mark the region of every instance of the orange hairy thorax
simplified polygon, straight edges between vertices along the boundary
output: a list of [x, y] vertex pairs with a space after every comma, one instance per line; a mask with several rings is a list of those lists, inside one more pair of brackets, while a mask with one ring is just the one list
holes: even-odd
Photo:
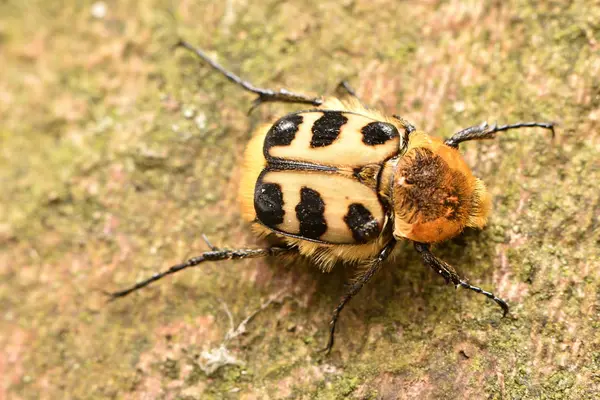
[[392, 183], [392, 190], [394, 209], [394, 236], [424, 243], [440, 242], [456, 236], [466, 227], [480, 228], [484, 226], [491, 208], [491, 199], [483, 183], [474, 176], [458, 151], [446, 145], [440, 140], [415, 131], [406, 153], [398, 160]]

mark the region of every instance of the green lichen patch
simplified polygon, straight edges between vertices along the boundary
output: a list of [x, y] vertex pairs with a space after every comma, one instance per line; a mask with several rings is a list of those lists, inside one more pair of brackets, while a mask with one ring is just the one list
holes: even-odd
[[[586, 2], [484, 2], [466, 6], [459, 2], [321, 1], [199, 1], [43, 2], [1, 1], [0, 50], [0, 238], [0, 398], [86, 398], [277, 399], [464, 398], [599, 398], [600, 227], [600, 174], [599, 9]], [[247, 115], [252, 98], [186, 53], [172, 48], [179, 35], [205, 49], [219, 62], [260, 86], [292, 89], [312, 94], [332, 94], [341, 79], [348, 79], [366, 103], [403, 116], [423, 130], [441, 137], [481, 121], [509, 123], [521, 120], [557, 121], [557, 138], [538, 128], [502, 133], [494, 140], [460, 146], [465, 158], [493, 195], [494, 211], [487, 227], [438, 246], [435, 251], [471, 282], [508, 299], [512, 313], [504, 319], [495, 304], [474, 293], [452, 288], [423, 266], [409, 243], [400, 245], [397, 257], [344, 309], [332, 355], [317, 353], [327, 340], [329, 314], [355, 272], [341, 267], [325, 275], [305, 261], [257, 260], [211, 264], [177, 274], [122, 300], [107, 303], [102, 291], [122, 288], [207, 249], [202, 233], [220, 248], [264, 245], [240, 219], [236, 201], [242, 151], [254, 127], [295, 108], [289, 105], [266, 105]], [[229, 340], [226, 334], [259, 309], [240, 334]], [[260, 306], [278, 292], [282, 298], [262, 310]]]

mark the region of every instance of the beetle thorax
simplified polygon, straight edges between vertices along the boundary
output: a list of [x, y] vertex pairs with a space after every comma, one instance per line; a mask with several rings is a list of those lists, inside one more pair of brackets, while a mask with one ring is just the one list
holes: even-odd
[[428, 243], [443, 241], [459, 234], [466, 226], [481, 227], [485, 224], [490, 208], [490, 198], [482, 182], [474, 177], [458, 151], [445, 145], [442, 142], [420, 133], [412, 135], [407, 152], [398, 160], [390, 179], [390, 192], [393, 204], [394, 216], [394, 236], [419, 242]]

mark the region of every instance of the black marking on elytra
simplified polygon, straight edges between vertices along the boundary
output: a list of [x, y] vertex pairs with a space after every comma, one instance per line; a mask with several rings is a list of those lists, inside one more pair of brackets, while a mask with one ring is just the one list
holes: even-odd
[[266, 158], [268, 155], [268, 151], [271, 147], [278, 146], [289, 146], [295, 138], [300, 126], [305, 118], [301, 115], [295, 113], [293, 114], [288, 114], [280, 119], [272, 125], [267, 134], [264, 141], [264, 151]]
[[397, 129], [394, 125], [385, 122], [375, 121], [377, 122], [372, 122], [366, 125], [360, 130], [363, 135], [363, 143], [373, 146], [382, 144], [397, 137], [399, 137], [399, 133]]
[[302, 187], [300, 191], [300, 203], [295, 207], [296, 215], [300, 225], [300, 236], [313, 239], [317, 239], [323, 235], [327, 230], [327, 225], [324, 216], [325, 204], [319, 193], [316, 191], [307, 187]]
[[348, 213], [344, 216], [344, 220], [352, 232], [353, 238], [359, 243], [366, 243], [373, 240], [379, 236], [380, 232], [380, 227], [378, 221], [373, 216], [369, 210], [360, 203], [352, 203], [348, 209]]
[[262, 223], [268, 227], [273, 227], [279, 224], [283, 223], [285, 212], [283, 208], [284, 203], [282, 190], [280, 185], [275, 183], [266, 183], [259, 179], [255, 187], [254, 202], [254, 206], [257, 217]]
[[322, 116], [314, 122], [311, 129], [312, 133], [312, 136], [310, 144], [311, 148], [329, 146], [338, 138], [342, 126], [347, 123], [348, 119], [342, 112], [336, 111], [324, 111]]

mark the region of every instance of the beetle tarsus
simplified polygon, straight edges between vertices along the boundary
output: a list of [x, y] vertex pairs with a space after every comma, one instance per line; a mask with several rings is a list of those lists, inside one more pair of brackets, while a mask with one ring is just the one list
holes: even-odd
[[280, 89], [276, 91], [268, 89], [264, 89], [254, 88], [257, 90], [249, 90], [258, 95], [253, 101], [248, 113], [250, 114], [259, 106], [264, 103], [272, 102], [276, 102], [298, 104], [309, 104], [317, 107], [323, 104], [323, 100], [320, 98], [313, 98], [304, 95], [291, 92], [285, 89]]
[[471, 140], [491, 139], [495, 138], [496, 133], [510, 130], [531, 127], [538, 127], [550, 130], [553, 138], [555, 137], [555, 124], [551, 122], [520, 122], [513, 124], [500, 125], [494, 124], [490, 127], [485, 121], [482, 124], [466, 128], [456, 133], [451, 137], [445, 140], [445, 144], [451, 147], [458, 148], [459, 143]]
[[503, 312], [503, 318], [509, 313], [509, 307], [505, 300], [498, 297], [492, 293], [484, 290], [478, 287], [470, 285], [470, 284], [463, 280], [460, 280], [459, 286], [476, 292], [484, 295], [492, 300], [502, 308]]
[[503, 317], [507, 315], [509, 311], [509, 307], [505, 300], [498, 297], [492, 293], [475, 286], [471, 285], [459, 277], [454, 268], [442, 260], [436, 257], [430, 250], [430, 245], [428, 244], [415, 242], [414, 246], [418, 253], [419, 252], [422, 257], [423, 263], [433, 269], [437, 273], [441, 275], [447, 282], [452, 282], [455, 286], [459, 286], [476, 292], [482, 294], [492, 300], [502, 308], [503, 312]]

